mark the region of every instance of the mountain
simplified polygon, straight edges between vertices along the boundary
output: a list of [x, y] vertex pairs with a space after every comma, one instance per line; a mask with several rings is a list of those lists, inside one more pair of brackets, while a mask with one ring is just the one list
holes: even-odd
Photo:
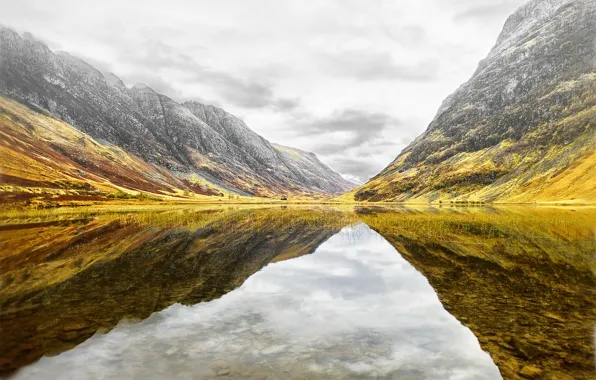
[[426, 131], [401, 152], [391, 164], [366, 184], [348, 195], [359, 201], [456, 201], [518, 202], [555, 201], [596, 202], [596, 2], [592, 0], [532, 0], [509, 17], [495, 45], [470, 79], [446, 99]]
[[338, 187], [348, 189], [355, 187], [353, 183], [345, 179], [318, 159], [314, 153], [301, 151], [301, 150], [271, 143], [248, 128], [242, 120], [217, 107], [206, 105], [193, 101], [182, 103], [197, 117], [217, 131], [229, 141], [247, 151], [261, 164], [267, 166], [266, 169], [284, 177], [304, 184], [310, 188], [317, 188], [321, 193], [333, 194], [338, 192]]
[[[49, 125], [47, 118], [54, 118], [69, 125], [86, 139], [107, 149], [118, 148], [151, 171], [140, 174], [149, 182], [165, 180], [169, 185], [162, 192], [174, 194], [179, 190], [195, 191], [196, 183], [209, 184], [211, 189], [220, 189], [244, 195], [271, 196], [282, 194], [306, 195], [321, 194], [339, 194], [354, 186], [318, 161], [295, 160], [249, 129], [243, 121], [219, 108], [194, 102], [180, 103], [141, 84], [128, 88], [112, 73], [104, 74], [78, 58], [62, 52], [56, 53], [27, 33], [21, 36], [9, 28], [0, 28], [0, 95], [4, 96], [3, 109], [28, 113], [10, 100], [15, 100], [27, 106]], [[39, 139], [29, 135], [27, 129], [12, 129], [11, 134], [13, 141], [27, 140], [27, 145], [36, 144]], [[135, 190], [148, 190], [130, 181], [117, 185]], [[15, 180], [3, 175], [1, 184], [15, 185]], [[95, 172], [92, 160], [85, 166], [79, 170]], [[51, 149], [57, 144], [45, 137]], [[96, 173], [106, 180], [109, 173]], [[6, 152], [10, 151], [10, 145], [4, 141]], [[317, 178], [313, 173], [321, 173], [327, 176]], [[2, 124], [2, 132], [8, 133], [6, 126]], [[59, 147], [52, 154], [62, 154]], [[15, 114], [5, 113], [8, 117], [14, 119]], [[11, 156], [24, 153], [12, 151]], [[29, 173], [22, 172], [24, 181]]]

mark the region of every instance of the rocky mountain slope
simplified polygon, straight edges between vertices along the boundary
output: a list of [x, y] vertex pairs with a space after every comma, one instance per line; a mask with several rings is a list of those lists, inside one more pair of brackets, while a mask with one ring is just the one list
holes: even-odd
[[[0, 96], [0, 185], [2, 202], [20, 199], [25, 202], [37, 194], [56, 194], [59, 198], [51, 197], [56, 200], [74, 200], [79, 196], [88, 198], [110, 193], [125, 196], [123, 188], [134, 189], [153, 194], [176, 195], [176, 188], [204, 195], [223, 195], [215, 188], [197, 184], [175, 176], [167, 170], [155, 164], [150, 164], [114, 145], [105, 142], [101, 143], [64, 122], [35, 111], [13, 100]], [[19, 187], [39, 190], [26, 194], [18, 191]]]
[[[182, 180], [200, 179], [200, 182], [212, 183], [215, 187], [245, 195], [270, 196], [281, 194], [337, 194], [350, 189], [353, 185], [323, 165], [315, 172], [326, 173], [327, 177], [315, 178], [311, 164], [304, 166], [274, 147], [266, 140], [252, 131], [239, 119], [218, 108], [193, 102], [182, 104], [143, 85], [128, 88], [114, 74], [104, 74], [77, 58], [65, 53], [53, 53], [46, 45], [27, 34], [21, 36], [7, 28], [0, 28], [0, 95], [16, 100], [39, 112], [67, 123], [99, 144], [118, 147], [127, 153]], [[181, 188], [175, 182], [171, 187]]]
[[413, 142], [385, 169], [366, 184], [348, 195], [358, 200], [381, 201], [437, 201], [441, 200], [506, 202], [561, 201], [596, 202], [596, 77], [596, 0], [532, 0], [509, 17], [497, 42], [487, 57], [481, 61], [472, 78], [446, 99], [426, 131]]
[[[319, 160], [315, 154], [298, 149], [276, 144], [272, 144], [275, 149], [279, 152], [286, 165], [296, 171], [300, 171], [303, 175], [302, 181], [311, 184], [319, 183], [319, 186], [331, 190], [335, 184], [345, 181], [341, 176]], [[349, 188], [355, 187], [355, 184], [349, 182]]]

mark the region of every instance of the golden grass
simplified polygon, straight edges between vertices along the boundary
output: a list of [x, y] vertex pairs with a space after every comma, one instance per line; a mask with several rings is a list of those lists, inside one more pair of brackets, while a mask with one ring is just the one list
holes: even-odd
[[[565, 262], [579, 258], [573, 256], [576, 251], [585, 252], [586, 244], [596, 247], [596, 241], [592, 241], [596, 228], [596, 208], [592, 207], [564, 208], [558, 207], [546, 207], [508, 206], [470, 209], [450, 208], [436, 209], [432, 212], [407, 208], [401, 211], [384, 212], [361, 216], [360, 220], [377, 230], [389, 235], [409, 234], [425, 239], [429, 242], [446, 243], [450, 242], [462, 249], [473, 241], [468, 250], [461, 250], [459, 254], [488, 258], [500, 263], [495, 246], [502, 243], [504, 236], [524, 236], [524, 240], [518, 244], [531, 244], [535, 247], [541, 247], [543, 241], [550, 239], [566, 245], [568, 249], [558, 251], [547, 249], [540, 252], [549, 252], [551, 262]], [[521, 250], [517, 254], [526, 255], [531, 251]], [[591, 263], [592, 269], [596, 274], [596, 263]], [[586, 265], [585, 257], [580, 260]], [[482, 250], [474, 246], [483, 246]]]

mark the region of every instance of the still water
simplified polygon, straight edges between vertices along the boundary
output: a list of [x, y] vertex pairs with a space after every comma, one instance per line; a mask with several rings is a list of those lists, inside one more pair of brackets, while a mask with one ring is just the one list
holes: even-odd
[[589, 378], [593, 375], [594, 284], [595, 223], [593, 210], [410, 209], [221, 209], [115, 213], [94, 213], [11, 217], [0, 224], [2, 279], [0, 325], [2, 329], [1, 354], [2, 373], [15, 379], [426, 379]]

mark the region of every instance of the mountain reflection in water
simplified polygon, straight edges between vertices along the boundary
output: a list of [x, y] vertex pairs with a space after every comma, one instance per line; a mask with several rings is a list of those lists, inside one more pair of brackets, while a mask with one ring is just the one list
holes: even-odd
[[567, 210], [530, 208], [440, 209], [304, 208], [196, 209], [161, 212], [96, 213], [20, 216], [0, 220], [0, 262], [2, 287], [0, 291], [0, 362], [4, 375], [33, 362], [16, 373], [15, 378], [270, 378], [482, 379], [503, 377], [590, 378], [593, 374], [595, 300], [594, 263], [596, 218], [592, 209]]

